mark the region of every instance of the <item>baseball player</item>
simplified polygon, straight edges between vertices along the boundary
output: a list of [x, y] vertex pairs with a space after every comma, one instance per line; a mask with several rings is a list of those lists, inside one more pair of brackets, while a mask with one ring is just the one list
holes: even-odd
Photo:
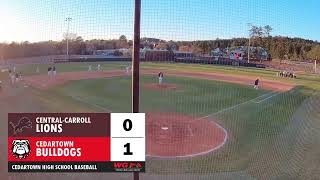
[[130, 66], [127, 66], [126, 69], [126, 74], [129, 74], [130, 72]]
[[36, 71], [36, 73], [39, 73], [40, 72], [39, 67], [40, 66], [37, 66]]
[[158, 73], [159, 84], [160, 86], [163, 82], [164, 74], [161, 72]]
[[15, 73], [14, 77], [15, 75], [15, 82], [19, 82], [20, 78], [19, 80], [19, 74], [17, 73]]
[[88, 67], [88, 71], [92, 71], [92, 65], [89, 65]]
[[48, 76], [51, 76], [52, 67], [49, 67], [48, 70]]
[[11, 81], [11, 84], [14, 85], [15, 83], [16, 78], [14, 73], [10, 70], [9, 71], [9, 77]]
[[56, 76], [57, 72], [56, 71], [56, 67], [54, 65], [52, 69], [53, 73], [53, 76]]
[[100, 71], [101, 67], [99, 63], [97, 66], [97, 71]]
[[259, 78], [257, 78], [254, 83], [254, 89], [258, 90], [259, 88]]

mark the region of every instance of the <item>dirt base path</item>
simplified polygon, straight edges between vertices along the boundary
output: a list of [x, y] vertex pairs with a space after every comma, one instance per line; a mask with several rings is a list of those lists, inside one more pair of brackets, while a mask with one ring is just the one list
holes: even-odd
[[45, 90], [55, 86], [62, 85], [70, 81], [77, 80], [96, 79], [101, 78], [116, 77], [129, 76], [123, 71], [115, 70], [113, 71], [93, 71], [87, 72], [89, 71], [73, 72], [67, 72], [59, 73], [55, 76], [41, 75], [34, 75], [25, 77], [24, 80], [27, 84], [28, 83], [34, 87], [38, 88], [43, 89]]
[[[118, 70], [113, 71], [102, 71], [86, 72], [88, 71], [80, 72], [68, 72], [60, 73], [54, 77], [50, 77], [47, 75], [38, 75], [28, 76], [24, 78], [25, 81], [35, 87], [42, 89], [47, 89], [51, 87], [64, 84], [69, 81], [76, 80], [92, 79], [101, 78], [114, 77], [131, 76], [124, 71]], [[220, 81], [239, 84], [243, 85], [252, 86], [256, 77], [232, 74], [215, 73], [193, 72], [180, 71], [166, 70], [161, 70], [166, 76], [188, 77], [193, 78], [211, 80]], [[295, 85], [274, 80], [269, 80], [261, 78], [260, 81], [260, 88], [268, 90], [278, 91], [283, 92], [293, 89]], [[160, 70], [153, 69], [154, 70], [141, 70], [142, 74], [148, 75], [152, 75], [156, 77]]]

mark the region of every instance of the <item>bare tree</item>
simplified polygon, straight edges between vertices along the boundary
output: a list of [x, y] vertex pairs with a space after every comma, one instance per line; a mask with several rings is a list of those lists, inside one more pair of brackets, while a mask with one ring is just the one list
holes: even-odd
[[266, 37], [270, 37], [271, 35], [271, 33], [273, 29], [270, 25], [266, 25], [265, 27], [264, 25], [264, 34]]

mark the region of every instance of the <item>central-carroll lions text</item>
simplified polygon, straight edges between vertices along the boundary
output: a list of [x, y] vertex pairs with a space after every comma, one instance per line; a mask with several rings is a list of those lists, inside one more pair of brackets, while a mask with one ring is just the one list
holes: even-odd
[[91, 122], [90, 117], [67, 117], [63, 118], [59, 117], [37, 117], [36, 120], [36, 132], [39, 133], [62, 133], [63, 131], [63, 124], [90, 124]]

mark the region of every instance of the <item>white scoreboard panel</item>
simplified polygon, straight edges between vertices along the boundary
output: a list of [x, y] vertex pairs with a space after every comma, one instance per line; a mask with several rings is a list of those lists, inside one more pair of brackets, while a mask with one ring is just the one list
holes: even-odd
[[111, 132], [110, 136], [111, 152], [111, 161], [145, 161], [145, 113], [111, 113]]

